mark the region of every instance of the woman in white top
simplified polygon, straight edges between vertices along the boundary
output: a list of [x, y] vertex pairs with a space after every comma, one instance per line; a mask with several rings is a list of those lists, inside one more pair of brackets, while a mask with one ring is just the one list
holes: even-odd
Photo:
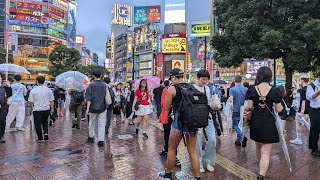
[[124, 120], [124, 115], [125, 99], [125, 94], [122, 89], [122, 83], [121, 83], [117, 84], [117, 85], [114, 90], [115, 96], [115, 102], [114, 106], [113, 113], [114, 114], [116, 115], [114, 121], [116, 121], [117, 115], [120, 115], [121, 119], [121, 122], [124, 123], [125, 119]]

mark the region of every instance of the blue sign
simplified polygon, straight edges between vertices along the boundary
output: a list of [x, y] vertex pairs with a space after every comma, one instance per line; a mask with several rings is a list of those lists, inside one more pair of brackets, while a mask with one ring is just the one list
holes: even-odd
[[41, 27], [47, 28], [48, 26], [48, 24], [43, 24], [39, 23], [29, 22], [14, 20], [9, 20], [10, 25], [11, 24], [18, 25], [24, 25], [28, 26]]
[[129, 13], [128, 9], [126, 7], [122, 6], [123, 7], [120, 7], [118, 11], [120, 12], [118, 12], [120, 16], [120, 17], [124, 18], [128, 17]]
[[147, 19], [148, 10], [146, 6], [141, 6], [139, 7], [134, 7], [134, 23], [137, 24], [144, 23], [148, 20]]

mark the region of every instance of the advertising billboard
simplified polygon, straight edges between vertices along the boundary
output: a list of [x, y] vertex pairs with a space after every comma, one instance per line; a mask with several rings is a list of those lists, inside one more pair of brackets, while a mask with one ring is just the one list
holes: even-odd
[[133, 34], [132, 32], [127, 32], [127, 51], [128, 57], [131, 57], [133, 52], [132, 49], [133, 51], [133, 43], [134, 39]]
[[134, 23], [137, 24], [143, 24], [147, 22], [160, 22], [161, 18], [161, 6], [137, 6], [135, 7], [134, 8]]
[[16, 4], [16, 9], [26, 10], [33, 11], [38, 11], [42, 12], [43, 9], [42, 4], [30, 3], [21, 1], [17, 1]]
[[127, 26], [132, 26], [132, 18], [133, 10], [132, 12], [133, 7], [131, 6], [120, 4], [115, 3], [114, 6], [112, 13], [114, 15], [112, 15], [113, 17], [112, 24], [115, 24]]
[[164, 39], [162, 39], [162, 53], [186, 53], [186, 35], [184, 34], [166, 34], [165, 36], [164, 34]]
[[211, 25], [209, 20], [205, 21], [192, 21], [191, 24], [191, 37], [201, 37], [210, 36], [211, 29]]
[[269, 66], [269, 65], [268, 61], [249, 61], [251, 62], [247, 62], [247, 73], [249, 74], [253, 74], [257, 73], [258, 69], [263, 66]]
[[165, 0], [165, 24], [176, 23], [184, 23], [186, 22], [185, 9], [185, 0]]
[[185, 64], [184, 66], [185, 61], [183, 60], [172, 60], [172, 69], [174, 68], [178, 68], [181, 69], [184, 73], [185, 71]]
[[145, 23], [147, 20], [147, 16], [148, 10], [146, 6], [139, 6], [137, 7], [138, 6], [134, 7], [134, 23], [136, 24]]
[[77, 22], [76, 21], [76, 5], [71, 2], [69, 2], [69, 6], [68, 19], [68, 26], [67, 30], [68, 42], [68, 47], [75, 47], [76, 43], [76, 34], [77, 36], [76, 26]]
[[76, 35], [76, 44], [78, 44], [83, 45], [84, 43], [84, 36], [78, 35]]

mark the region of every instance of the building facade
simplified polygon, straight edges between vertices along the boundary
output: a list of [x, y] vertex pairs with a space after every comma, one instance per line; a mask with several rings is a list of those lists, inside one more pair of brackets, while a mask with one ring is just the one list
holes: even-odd
[[[11, 50], [13, 51], [14, 63], [24, 67], [30, 71], [31, 75], [23, 75], [26, 80], [33, 81], [39, 74], [47, 76], [49, 78], [47, 74], [49, 70], [50, 63], [48, 58], [51, 52], [56, 45], [61, 44], [71, 47], [75, 47], [75, 38], [76, 32], [75, 27], [76, 23], [75, 19], [76, 3], [72, 0], [31, 0], [27, 1], [19, 0], [10, 0], [10, 8], [9, 6], [10, 17], [9, 21], [10, 25], [10, 36]], [[72, 26], [68, 23], [72, 23]]]

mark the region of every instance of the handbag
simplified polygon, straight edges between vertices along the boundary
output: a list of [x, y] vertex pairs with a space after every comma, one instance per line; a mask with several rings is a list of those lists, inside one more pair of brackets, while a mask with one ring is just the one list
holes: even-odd
[[142, 99], [142, 97], [139, 102], [138, 100], [135, 104], [134, 108], [137, 112], [139, 108], [141, 104], [141, 102], [140, 102]]
[[221, 110], [221, 108], [222, 108], [220, 99], [217, 94], [213, 94], [212, 97], [212, 98], [209, 105], [213, 110]]
[[16, 94], [14, 94], [10, 97], [7, 98], [7, 104], [10, 105], [12, 104], [12, 98], [18, 93], [21, 88], [22, 85], [20, 85], [18, 89], [15, 93]]

